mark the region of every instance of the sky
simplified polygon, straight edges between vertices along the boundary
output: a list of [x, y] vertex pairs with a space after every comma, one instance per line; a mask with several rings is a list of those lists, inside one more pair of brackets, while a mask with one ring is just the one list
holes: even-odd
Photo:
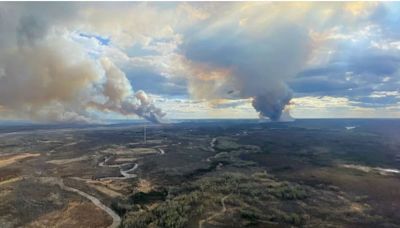
[[0, 2], [0, 120], [29, 120], [41, 122], [101, 122], [108, 119], [131, 119], [143, 118], [153, 122], [160, 122], [176, 119], [221, 118], [260, 118], [281, 121], [293, 118], [400, 118], [400, 3], [392, 2], [179, 2], [38, 2], [20, 3]]

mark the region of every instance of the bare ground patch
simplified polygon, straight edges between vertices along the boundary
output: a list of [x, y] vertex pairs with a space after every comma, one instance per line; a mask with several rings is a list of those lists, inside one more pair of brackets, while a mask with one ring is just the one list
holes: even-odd
[[40, 154], [38, 153], [20, 153], [22, 154], [10, 155], [0, 157], [0, 168], [3, 167], [10, 165], [14, 163], [23, 159], [40, 156]]
[[47, 163], [58, 165], [68, 164], [71, 163], [75, 162], [84, 161], [89, 159], [89, 156], [82, 156], [80, 157], [68, 159], [60, 159], [47, 161]]
[[36, 220], [27, 225], [26, 227], [34, 228], [35, 227], [55, 227], [59, 228], [64, 227], [106, 227], [112, 223], [111, 218], [104, 213], [101, 209], [88, 202], [82, 202], [72, 201], [61, 210], [54, 211], [41, 216]]
[[151, 191], [152, 189], [152, 183], [149, 181], [145, 179], [139, 179], [138, 186], [137, 184], [137, 189], [138, 191], [147, 193]]

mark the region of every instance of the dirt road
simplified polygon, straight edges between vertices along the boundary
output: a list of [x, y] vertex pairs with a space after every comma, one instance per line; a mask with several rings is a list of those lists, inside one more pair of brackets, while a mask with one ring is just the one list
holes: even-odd
[[219, 212], [215, 212], [213, 213], [208, 217], [199, 221], [198, 226], [199, 228], [203, 228], [203, 225], [204, 223], [209, 221], [220, 215], [224, 214], [226, 211], [225, 200], [231, 195], [227, 195], [223, 197], [220, 202], [221, 202], [221, 207], [222, 207], [220, 211]]

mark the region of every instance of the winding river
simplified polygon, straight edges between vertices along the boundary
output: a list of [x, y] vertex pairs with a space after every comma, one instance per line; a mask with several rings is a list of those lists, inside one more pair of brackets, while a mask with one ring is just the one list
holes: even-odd
[[[112, 158], [112, 156], [108, 156], [110, 157], [105, 157], [103, 162], [99, 163], [99, 166], [102, 167], [111, 167], [113, 168], [118, 167], [120, 170], [120, 174], [123, 176], [113, 177], [108, 177], [100, 178], [100, 180], [121, 180], [133, 178], [137, 177], [137, 175], [131, 172], [135, 171], [138, 167], [138, 165], [139, 164], [130, 162], [121, 164], [107, 165], [107, 164]], [[128, 166], [130, 166], [133, 165], [133, 167], [127, 170], [124, 170], [123, 167]]]

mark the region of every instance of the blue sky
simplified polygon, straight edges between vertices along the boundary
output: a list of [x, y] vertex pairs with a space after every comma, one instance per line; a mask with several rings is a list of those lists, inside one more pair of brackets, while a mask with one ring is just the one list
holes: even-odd
[[261, 116], [278, 120], [289, 113], [296, 118], [400, 118], [400, 4], [395, 2], [294, 2], [238, 2], [168, 3], [160, 2], [140, 3], [0, 3], [0, 34], [6, 34], [0, 38], [0, 119], [28, 119], [47, 122], [60, 121], [99, 121], [110, 118], [145, 118], [150, 120], [184, 118], [257, 118]]

